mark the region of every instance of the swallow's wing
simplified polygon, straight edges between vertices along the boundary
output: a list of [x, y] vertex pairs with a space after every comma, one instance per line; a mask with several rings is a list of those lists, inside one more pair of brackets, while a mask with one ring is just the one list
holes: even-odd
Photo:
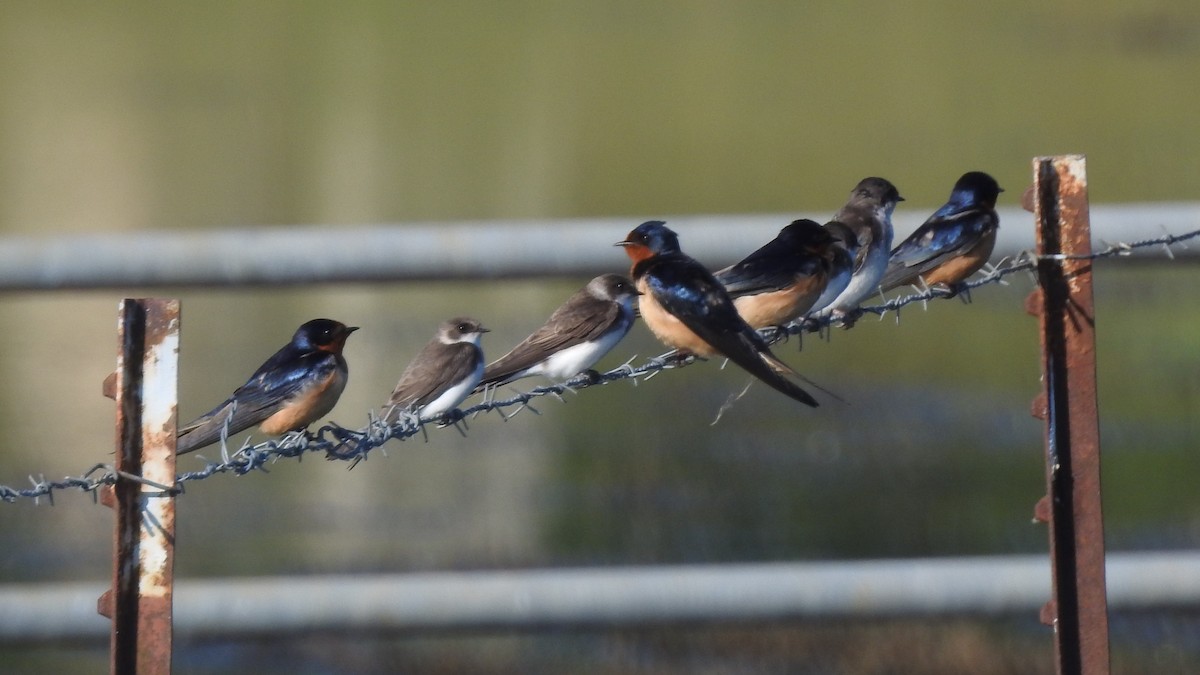
[[280, 410], [288, 401], [314, 383], [323, 381], [338, 366], [336, 354], [320, 351], [301, 353], [285, 348], [263, 364], [247, 382], [236, 390], [229, 399], [199, 418], [178, 428], [177, 453], [183, 454], [217, 441], [226, 426], [228, 435], [236, 434], [261, 422]]
[[556, 352], [597, 339], [616, 323], [624, 320], [621, 307], [617, 302], [590, 298], [572, 298], [557, 309], [545, 324], [506, 354], [486, 367], [480, 386], [501, 382], [512, 376], [533, 366]]
[[871, 225], [874, 218], [874, 210], [859, 204], [852, 203], [847, 205], [834, 216], [834, 220], [841, 222], [848, 228], [855, 237], [857, 242], [857, 248], [854, 254], [854, 272], [862, 268], [871, 249], [871, 244], [875, 237]]
[[459, 383], [476, 367], [479, 356], [478, 348], [472, 343], [463, 342], [446, 345], [435, 340], [424, 348], [405, 369], [388, 402], [384, 407], [385, 411], [409, 409], [414, 406], [423, 406], [436, 399], [448, 389]]
[[796, 400], [813, 407], [818, 405], [815, 399], [786, 376], [800, 376], [772, 355], [763, 339], [741, 319], [728, 295], [714, 277], [695, 261], [689, 258], [658, 265], [647, 270], [647, 284], [656, 301], [669, 313], [677, 318], [690, 330], [726, 357], [770, 386]]
[[832, 303], [849, 285], [853, 268], [853, 260], [848, 251], [841, 247], [837, 247], [834, 252], [834, 258], [824, 287], [807, 312], [811, 314], [824, 309]]
[[723, 285], [731, 297], [737, 297], [787, 289], [807, 277], [814, 277], [820, 274], [822, 262], [818, 256], [800, 253], [765, 252], [762, 248], [739, 263], [714, 273], [715, 278]]
[[969, 251], [986, 235], [998, 227], [998, 219], [990, 209], [971, 208], [943, 214], [940, 210], [891, 252], [888, 267], [880, 284], [884, 290], [915, 282], [918, 277], [952, 259]]

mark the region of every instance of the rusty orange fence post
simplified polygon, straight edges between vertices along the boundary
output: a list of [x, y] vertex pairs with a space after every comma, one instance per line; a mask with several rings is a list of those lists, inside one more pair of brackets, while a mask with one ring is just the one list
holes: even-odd
[[1041, 331], [1043, 390], [1034, 405], [1034, 414], [1046, 421], [1046, 496], [1036, 508], [1037, 518], [1048, 523], [1053, 589], [1053, 597], [1043, 610], [1043, 620], [1054, 627], [1057, 673], [1103, 675], [1110, 671], [1105, 573], [1105, 554], [1101, 500], [1094, 316], [1091, 249], [1085, 158], [1079, 155], [1034, 158], [1034, 211], [1037, 223], [1038, 287], [1030, 297], [1029, 307], [1038, 317]]
[[180, 308], [178, 300], [126, 299], [120, 304], [118, 368], [105, 384], [105, 393], [117, 401], [116, 484], [103, 490], [102, 501], [116, 510], [114, 545], [113, 586], [98, 600], [99, 613], [112, 619], [111, 672], [115, 674], [157, 675], [171, 672], [172, 636], [173, 557], [175, 530], [175, 472], [177, 377]]

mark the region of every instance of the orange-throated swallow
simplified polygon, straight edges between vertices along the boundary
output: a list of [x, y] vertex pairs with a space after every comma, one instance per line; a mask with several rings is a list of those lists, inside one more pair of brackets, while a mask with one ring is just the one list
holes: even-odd
[[886, 290], [923, 281], [926, 286], [944, 284], [954, 291], [959, 284], [986, 264], [993, 251], [1000, 219], [994, 209], [999, 193], [1004, 192], [995, 179], [986, 173], [973, 171], [961, 176], [954, 186], [949, 200], [934, 213], [915, 231], [891, 252], [887, 269], [881, 283], [882, 289]]
[[830, 269], [828, 279], [824, 289], [808, 311], [809, 315], [816, 314], [830, 305], [847, 287], [851, 280], [854, 268], [854, 264], [859, 248], [857, 238], [846, 225], [838, 221], [831, 221], [822, 226], [830, 235], [834, 242], [830, 249]]
[[799, 219], [783, 228], [775, 238], [736, 264], [714, 273], [715, 278], [726, 288], [743, 320], [754, 329], [783, 325], [809, 311], [828, 284], [832, 267], [834, 236], [813, 220]]
[[484, 355], [479, 345], [482, 334], [490, 331], [478, 321], [467, 317], [456, 317], [440, 323], [435, 336], [405, 368], [389, 400], [382, 409], [380, 418], [393, 425], [403, 411], [416, 411], [419, 421], [426, 421], [454, 409], [471, 394], [479, 383], [484, 370]]
[[208, 445], [220, 439], [224, 428], [227, 437], [257, 424], [263, 433], [274, 436], [304, 428], [332, 411], [346, 384], [349, 371], [342, 351], [348, 336], [357, 329], [329, 319], [316, 319], [299, 326], [289, 343], [268, 359], [231, 397], [203, 416], [178, 428], [177, 453], [183, 454]]
[[834, 215], [833, 220], [843, 223], [855, 236], [859, 246], [850, 282], [844, 291], [820, 313], [839, 318], [856, 309], [861, 302], [879, 290], [879, 283], [886, 269], [893, 238], [891, 216], [897, 203], [904, 200], [893, 184], [883, 178], [869, 177], [859, 182], [852, 192], [846, 204]]
[[544, 324], [510, 351], [486, 367], [479, 386], [500, 385], [525, 377], [541, 375], [556, 381], [564, 381], [589, 369], [615, 346], [630, 331], [634, 318], [633, 302], [639, 293], [628, 278], [615, 274], [604, 274], [593, 279], [556, 309]]
[[641, 316], [651, 330], [662, 342], [675, 349], [702, 357], [722, 355], [775, 389], [804, 404], [815, 407], [819, 404], [813, 397], [787, 377], [801, 377], [772, 354], [763, 338], [740, 317], [728, 293], [710, 272], [697, 261], [681, 252], [676, 234], [661, 221], [647, 221], [636, 228], [617, 246], [623, 246], [633, 263], [631, 276], [640, 292], [639, 303]]

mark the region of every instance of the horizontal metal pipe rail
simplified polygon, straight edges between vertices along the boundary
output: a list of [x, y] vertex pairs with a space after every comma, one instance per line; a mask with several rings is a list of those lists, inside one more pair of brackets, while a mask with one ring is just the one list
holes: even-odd
[[[308, 632], [440, 633], [469, 630], [532, 631], [547, 627], [588, 629], [690, 623], [757, 622], [918, 617], [1033, 615], [1050, 594], [1049, 560], [1043, 555], [829, 562], [630, 567], [375, 575], [176, 580], [174, 614], [176, 639], [286, 637]], [[0, 585], [0, 642], [103, 641], [109, 636], [109, 622], [95, 613], [103, 582]], [[1107, 563], [1108, 600], [1111, 611], [1168, 611], [1200, 608], [1200, 551], [1110, 554]]]
[[[611, 246], [644, 218], [633, 216], [620, 218], [519, 220], [364, 225], [264, 226], [222, 230], [109, 232], [81, 235], [0, 237], [0, 291], [144, 287], [228, 286], [552, 276], [584, 276], [626, 267], [625, 258]], [[667, 217], [689, 254], [712, 266], [728, 264], [772, 238], [781, 227], [797, 216], [825, 221], [830, 214], [713, 215]], [[1097, 205], [1091, 207], [1092, 230], [1097, 241], [1126, 241], [1200, 229], [1200, 202]], [[1033, 248], [1031, 214], [1014, 207], [1000, 210], [1001, 226], [996, 257]], [[894, 217], [898, 241], [916, 228], [928, 214], [918, 210], [903, 210]], [[1187, 255], [1197, 250], [1181, 249], [1176, 254]]]

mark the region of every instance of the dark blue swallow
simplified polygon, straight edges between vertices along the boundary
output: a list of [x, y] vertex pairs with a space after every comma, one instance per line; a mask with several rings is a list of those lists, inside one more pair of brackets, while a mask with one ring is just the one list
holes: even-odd
[[784, 325], [809, 311], [826, 288], [832, 270], [834, 236], [813, 220], [799, 219], [783, 228], [775, 238], [736, 264], [714, 273], [715, 278], [726, 288], [743, 320], [754, 329]]
[[974, 171], [964, 174], [956, 183], [948, 201], [933, 214], [914, 232], [891, 252], [887, 269], [881, 283], [882, 289], [886, 290], [923, 281], [926, 286], [944, 284], [956, 292], [958, 285], [986, 264], [993, 251], [1000, 219], [994, 209], [998, 196], [1003, 191], [995, 179], [986, 173]]
[[346, 385], [348, 370], [342, 351], [348, 336], [357, 329], [329, 319], [315, 319], [300, 326], [289, 343], [268, 359], [231, 397], [203, 416], [178, 428], [177, 452], [182, 455], [220, 440], [223, 430], [227, 437], [257, 424], [264, 434], [275, 436], [305, 428], [332, 410]]
[[638, 293], [629, 279], [617, 274], [604, 274], [593, 279], [556, 309], [543, 325], [509, 352], [486, 367], [479, 387], [502, 385], [520, 378], [539, 375], [561, 382], [588, 370], [614, 347], [629, 332], [634, 320], [634, 303]]
[[818, 401], [787, 377], [801, 377], [772, 354], [763, 338], [740, 317], [731, 297], [713, 275], [697, 261], [681, 252], [676, 234], [660, 221], [648, 221], [635, 229], [617, 246], [623, 246], [633, 263], [631, 276], [640, 292], [639, 303], [641, 316], [653, 333], [663, 342], [674, 349], [701, 357], [709, 357], [720, 354], [777, 390], [802, 403], [816, 408]]

